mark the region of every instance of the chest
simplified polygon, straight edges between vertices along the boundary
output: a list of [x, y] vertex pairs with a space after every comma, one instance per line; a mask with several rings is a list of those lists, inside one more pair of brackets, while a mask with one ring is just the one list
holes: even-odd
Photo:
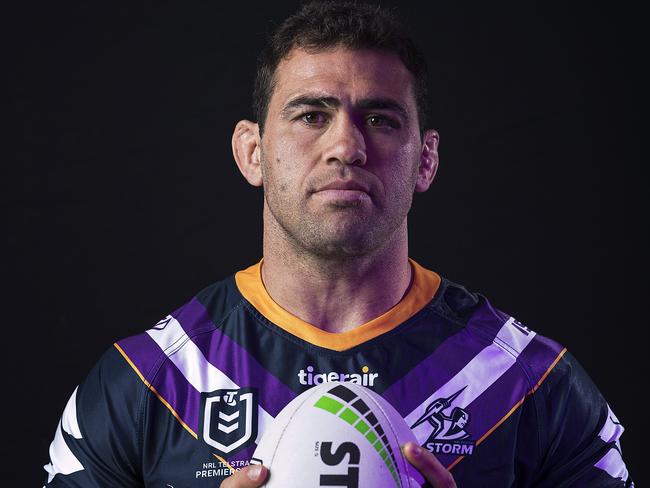
[[466, 347], [467, 337], [446, 338], [441, 344], [432, 336], [426, 345], [421, 337], [407, 336], [342, 354], [331, 353], [271, 337], [257, 331], [248, 333], [244, 331], [240, 335], [210, 332], [198, 335], [180, 346], [161, 364], [153, 381], [144, 423], [145, 477], [149, 486], [216, 486], [234, 470], [247, 466], [259, 440], [280, 410], [304, 390], [321, 383], [352, 382], [370, 388], [379, 393], [400, 412], [414, 432], [420, 444], [432, 452], [460, 479], [485, 479], [489, 475], [503, 483], [514, 478], [519, 436], [518, 427], [522, 402], [530, 388], [527, 378], [508, 355], [489, 350], [481, 356]]

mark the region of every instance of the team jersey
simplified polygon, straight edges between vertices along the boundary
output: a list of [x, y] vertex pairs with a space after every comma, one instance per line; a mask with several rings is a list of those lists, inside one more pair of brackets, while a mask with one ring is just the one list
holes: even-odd
[[[347, 382], [363, 385], [382, 395], [404, 417], [420, 444], [433, 453], [451, 472], [459, 487], [633, 487], [621, 455], [620, 437], [624, 429], [586, 373], [566, 349], [492, 306], [483, 295], [472, 293], [411, 261], [413, 276], [408, 292], [397, 305], [372, 321], [342, 333], [328, 333], [291, 315], [272, 300], [261, 281], [261, 262], [203, 290], [190, 301], [144, 333], [118, 341], [103, 356], [68, 401], [50, 448], [50, 464], [46, 465], [48, 487], [152, 487], [161, 488], [218, 487], [227, 476], [249, 464], [257, 443], [273, 419], [291, 400], [310, 387], [326, 382], [335, 386]], [[370, 426], [376, 418], [359, 416]]]

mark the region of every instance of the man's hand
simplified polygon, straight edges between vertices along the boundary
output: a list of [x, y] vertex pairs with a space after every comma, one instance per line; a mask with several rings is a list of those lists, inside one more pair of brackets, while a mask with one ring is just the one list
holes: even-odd
[[[435, 456], [415, 443], [410, 442], [403, 446], [403, 451], [406, 458], [412, 465], [420, 471], [432, 488], [456, 488], [455, 482], [451, 473], [442, 466]], [[220, 488], [258, 488], [263, 484], [268, 476], [268, 469], [261, 465], [251, 465], [235, 473], [222, 482]]]
[[432, 488], [456, 488], [456, 484], [451, 474], [436, 458], [432, 453], [413, 442], [408, 442], [403, 447], [403, 452], [406, 458], [425, 478]]
[[268, 469], [261, 465], [250, 465], [236, 472], [230, 476], [221, 483], [220, 488], [258, 488], [263, 484], [268, 476]]

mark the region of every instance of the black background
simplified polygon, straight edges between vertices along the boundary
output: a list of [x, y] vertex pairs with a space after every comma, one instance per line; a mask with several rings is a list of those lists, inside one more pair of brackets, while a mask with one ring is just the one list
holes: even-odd
[[[69, 395], [101, 353], [117, 339], [144, 330], [207, 285], [261, 258], [261, 191], [247, 186], [231, 159], [230, 138], [236, 120], [251, 117], [250, 103], [255, 57], [270, 26], [292, 12], [298, 3], [138, 2], [26, 3], [4, 16], [9, 28], [3, 74], [9, 84], [8, 135], [4, 151], [2, 186], [4, 313], [4, 403], [7, 439], [2, 443], [5, 478], [19, 486], [42, 486], [49, 443]], [[641, 72], [648, 59], [640, 47], [644, 8], [632, 3], [601, 6], [586, 2], [506, 4], [485, 2], [404, 2], [398, 10], [429, 59], [431, 86], [430, 126], [441, 132], [441, 167], [430, 192], [417, 196], [410, 217], [410, 255], [424, 265], [483, 294], [530, 327], [565, 344], [584, 365], [628, 430], [622, 439], [625, 457], [638, 485], [643, 485], [642, 434], [647, 428], [644, 405], [646, 325], [647, 218], [639, 209], [647, 200], [641, 175]]]

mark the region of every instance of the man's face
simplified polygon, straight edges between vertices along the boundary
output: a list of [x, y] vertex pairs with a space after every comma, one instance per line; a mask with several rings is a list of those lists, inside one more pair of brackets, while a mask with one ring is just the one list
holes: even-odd
[[406, 234], [406, 216], [412, 201], [422, 150], [412, 75], [396, 55], [374, 50], [353, 50], [334, 48], [313, 54], [295, 48], [279, 65], [275, 74], [276, 85], [270, 102], [261, 145], [261, 165], [267, 218], [274, 219], [273, 226], [300, 249], [324, 257], [356, 256], [372, 253], [390, 240], [399, 228]]

